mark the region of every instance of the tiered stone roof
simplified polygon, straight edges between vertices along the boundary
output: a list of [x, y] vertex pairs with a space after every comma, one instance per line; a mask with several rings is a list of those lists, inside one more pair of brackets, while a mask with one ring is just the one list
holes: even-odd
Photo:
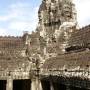
[[81, 69], [83, 69], [88, 68], [86, 67], [90, 65], [90, 52], [88, 51], [83, 51], [81, 52], [77, 52], [71, 53], [60, 55], [56, 57], [51, 58], [45, 61], [44, 66], [43, 64], [43, 69], [51, 69], [49, 70], [54, 69], [58, 70], [63, 68], [64, 66], [66, 70], [67, 69], [74, 69], [78, 67], [79, 65]]
[[[42, 69], [45, 70], [52, 70], [54, 69], [60, 72], [59, 70], [64, 69], [64, 71], [71, 70], [84, 70], [84, 71], [88, 69], [89, 71], [90, 61], [90, 54], [89, 47], [90, 39], [89, 41], [90, 33], [90, 25], [85, 27], [78, 30], [75, 30], [71, 29], [71, 31], [67, 27], [63, 26], [62, 31], [65, 32], [60, 36], [60, 40], [56, 40], [55, 36], [54, 38], [55, 31], [60, 29], [61, 24], [65, 22], [63, 19], [66, 19], [61, 11], [63, 17], [61, 21], [63, 22], [55, 22], [55, 18], [61, 19], [61, 16], [57, 17], [57, 13], [54, 13], [55, 10], [52, 10], [51, 14], [46, 7], [46, 3], [44, 0], [40, 7], [39, 12], [40, 18], [39, 16], [39, 23], [40, 25], [38, 29], [41, 29], [27, 36], [27, 34], [21, 37], [0, 37], [0, 72], [3, 71], [5, 75], [8, 71], [10, 75], [10, 72], [18, 71], [22, 72], [29, 71], [30, 67], [29, 62], [29, 58], [34, 64], [35, 66], [37, 63], [37, 56], [39, 60], [38, 63], [40, 60], [45, 61], [42, 66]], [[76, 15], [73, 15], [74, 14], [72, 11], [71, 14], [74, 16], [72, 17], [74, 18], [70, 17], [72, 20], [72, 23], [74, 23], [73, 21]], [[62, 48], [67, 50], [63, 52], [65, 53], [60, 53]], [[59, 9], [57, 11], [59, 15], [60, 13], [61, 8], [59, 6]], [[50, 16], [46, 18], [45, 14], [49, 15]], [[70, 19], [68, 22], [67, 20], [68, 25], [71, 21]], [[66, 29], [67, 32], [66, 33], [63, 29]], [[63, 42], [64, 39], [67, 40], [68, 41]], [[40, 35], [41, 31], [43, 34], [44, 35]], [[64, 45], [64, 44], [68, 45], [67, 47], [65, 46]], [[45, 23], [47, 24], [49, 23], [49, 25], [45, 25]], [[44, 18], [46, 21], [46, 22], [44, 22]], [[45, 32], [46, 34], [46, 36], [44, 36]], [[46, 73], [43, 70], [44, 74]], [[58, 1], [58, 5], [60, 4]], [[67, 3], [64, 5], [68, 5]], [[55, 23], [51, 23], [51, 21], [53, 22]], [[61, 34], [61, 30], [59, 33]], [[66, 39], [65, 38], [65, 36], [67, 36]], [[64, 38], [63, 40], [62, 38], [63, 36]], [[51, 55], [50, 57], [47, 55]], [[63, 6], [64, 2], [63, 5], [61, 2], [62, 6]], [[44, 16], [45, 17], [40, 17], [42, 16]], [[28, 55], [28, 58], [27, 57], [26, 55]], [[80, 50], [80, 51], [78, 50], [79, 48]], [[0, 76], [2, 74], [1, 72]], [[55, 14], [56, 16], [53, 15]], [[48, 21], [49, 19], [49, 22], [47, 22]], [[57, 4], [56, 2], [55, 4]], [[51, 9], [53, 9], [52, 7]], [[44, 11], [45, 9], [45, 13]], [[63, 11], [65, 11], [64, 9]], [[52, 15], [52, 19], [51, 17]], [[56, 6], [57, 8], [57, 5]], [[42, 11], [44, 12], [41, 12]], [[69, 33], [71, 34], [68, 34]]]
[[[62, 75], [65, 76], [63, 75], [70, 76], [76, 76], [85, 78], [89, 78], [90, 68], [89, 70], [90, 66], [90, 54], [89, 45], [90, 39], [89, 41], [90, 33], [90, 25], [87, 26], [77, 30], [76, 31], [71, 33], [71, 37], [68, 42], [69, 46], [70, 47], [66, 47], [67, 52], [61, 55], [61, 54], [54, 57], [52, 57], [46, 60], [42, 67], [43, 71], [42, 75], [43, 74], [44, 75], [49, 75], [47, 76], [51, 75], [58, 76]], [[73, 73], [78, 73], [76, 74]], [[44, 73], [45, 71], [45, 74]]]
[[90, 25], [89, 25], [87, 26], [86, 26], [78, 30], [77, 30], [71, 34], [71, 38], [69, 40], [69, 45], [72, 46], [88, 46], [86, 45], [90, 44]]
[[2, 49], [10, 48], [15, 49], [19, 48], [17, 49], [22, 48], [24, 47], [24, 41], [22, 37], [7, 37], [9, 36], [3, 37], [1, 35], [0, 40], [0, 49], [4, 48]]
[[15, 79], [15, 76], [15, 75], [18, 76], [15, 74], [14, 74], [16, 72], [24, 72], [28, 71], [29, 67], [28, 69], [29, 65], [29, 62], [26, 56], [25, 57], [25, 52], [26, 50], [24, 37], [10, 37], [12, 36], [6, 37], [8, 36], [2, 37], [1, 35], [0, 40], [0, 78], [5, 79], [7, 76], [8, 78], [9, 74], [14, 73], [12, 75], [9, 76], [12, 76], [14, 76]]

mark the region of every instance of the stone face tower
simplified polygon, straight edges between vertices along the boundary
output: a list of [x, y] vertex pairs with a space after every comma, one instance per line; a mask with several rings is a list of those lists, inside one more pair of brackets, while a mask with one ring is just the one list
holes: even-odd
[[[50, 47], [48, 46], [52, 44], [53, 45], [57, 47], [59, 51], [59, 53], [65, 53], [65, 48], [68, 44], [68, 40], [70, 37], [72, 31], [73, 33], [73, 29], [75, 30], [77, 23], [77, 18], [76, 18], [77, 16], [75, 8], [75, 3], [74, 5], [73, 0], [43, 0], [41, 6], [40, 4], [39, 13], [38, 11], [39, 18], [40, 36], [44, 38], [42, 39], [45, 39], [47, 47], [48, 47], [51, 48], [51, 45]], [[55, 47], [52, 48], [56, 50], [53, 51], [58, 52], [57, 51], [57, 49], [55, 49]], [[54, 40], [54, 45], [53, 43]], [[50, 50], [52, 51], [54, 50]], [[46, 51], [47, 53], [47, 50]]]

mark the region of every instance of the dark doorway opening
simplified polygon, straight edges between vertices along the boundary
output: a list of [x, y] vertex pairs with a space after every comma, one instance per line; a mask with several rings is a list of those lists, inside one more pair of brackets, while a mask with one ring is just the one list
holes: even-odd
[[64, 84], [61, 84], [57, 82], [58, 83], [53, 83], [54, 89], [57, 90], [66, 90], [66, 88]]
[[41, 81], [43, 90], [50, 90], [50, 82], [48, 81], [43, 80]]
[[71, 86], [71, 90], [88, 90], [88, 89], [77, 87]]
[[14, 80], [13, 83], [13, 90], [31, 90], [31, 80], [30, 79], [26, 79], [24, 80]]
[[6, 90], [6, 80], [0, 80], [0, 90]]

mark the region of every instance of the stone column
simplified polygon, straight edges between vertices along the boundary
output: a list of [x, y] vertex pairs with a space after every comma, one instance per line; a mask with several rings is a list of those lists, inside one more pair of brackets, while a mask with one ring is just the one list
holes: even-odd
[[31, 90], [43, 90], [42, 87], [41, 81], [37, 78], [36, 79], [32, 79], [31, 84]]
[[36, 90], [43, 90], [41, 80], [39, 80], [38, 83], [38, 89]]
[[13, 90], [13, 80], [10, 76], [7, 80], [6, 89], [7, 90]]
[[39, 79], [40, 78], [36, 77], [36, 90], [39, 90]]
[[70, 90], [70, 86], [68, 85], [66, 85], [66, 90]]
[[36, 90], [36, 81], [37, 80], [33, 79], [31, 81], [31, 90]]
[[52, 81], [50, 81], [50, 90], [54, 90], [54, 87]]

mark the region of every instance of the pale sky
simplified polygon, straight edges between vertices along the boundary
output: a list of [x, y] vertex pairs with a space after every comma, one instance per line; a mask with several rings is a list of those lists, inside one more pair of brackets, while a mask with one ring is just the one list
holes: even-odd
[[77, 16], [77, 20], [80, 27], [83, 27], [90, 24], [90, 0], [74, 0], [75, 4], [76, 4]]
[[[38, 21], [38, 12], [37, 14], [39, 6], [40, 5], [42, 0], [0, 0], [0, 35], [6, 36], [4, 35], [9, 35], [13, 36], [12, 35], [16, 36], [24, 34], [23, 33], [23, 31], [30, 31], [28, 32], [34, 31], [37, 25]], [[80, 27], [87, 25], [89, 25], [90, 23], [90, 0], [74, 0], [74, 2], [75, 2], [78, 15], [78, 22]]]

